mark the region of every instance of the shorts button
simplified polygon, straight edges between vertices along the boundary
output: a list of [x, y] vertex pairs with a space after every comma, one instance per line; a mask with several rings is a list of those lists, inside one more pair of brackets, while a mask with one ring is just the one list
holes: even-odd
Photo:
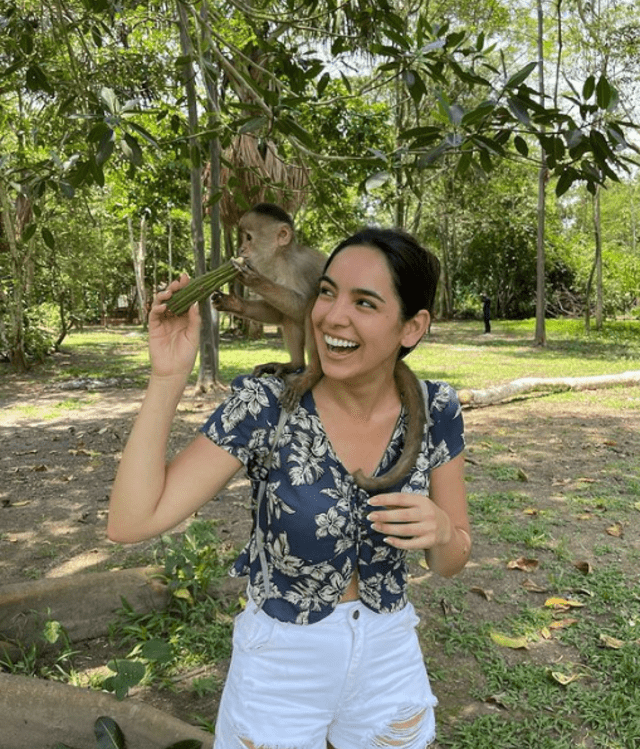
[[357, 620], [358, 619], [360, 614], [359, 610], [355, 610], [353, 613], [353, 618]]

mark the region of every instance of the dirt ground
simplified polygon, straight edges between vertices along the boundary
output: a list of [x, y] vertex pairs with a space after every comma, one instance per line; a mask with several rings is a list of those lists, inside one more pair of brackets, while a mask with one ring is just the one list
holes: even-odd
[[[420, 630], [443, 722], [500, 707], [473, 696], [479, 684], [472, 659], [460, 659], [435, 650], [433, 633], [447, 626], [447, 615], [462, 595], [466, 614], [474, 620], [502, 618], [518, 608], [524, 579], [544, 590], [549, 589], [544, 560], [557, 559], [558, 544], [567, 560], [597, 563], [593, 550], [599, 547], [640, 550], [632, 513], [640, 482], [637, 458], [640, 453], [639, 387], [624, 393], [632, 409], [602, 406], [596, 392], [563, 397], [536, 396], [486, 408], [464, 410], [467, 438], [467, 473], [472, 519], [474, 515], [474, 496], [496, 493], [526, 495], [526, 502], [519, 510], [523, 526], [546, 513], [557, 519], [552, 542], [533, 550], [518, 541], [497, 540], [477, 526], [471, 562], [460, 576], [450, 581], [437, 580], [414, 559], [411, 596], [422, 619]], [[144, 558], [146, 544], [125, 548], [109, 543], [105, 534], [108, 495], [121, 451], [142, 397], [142, 390], [95, 386], [101, 383], [69, 382], [63, 389], [55, 384], [6, 374], [0, 380], [0, 580], [2, 584], [102, 570]], [[238, 545], [244, 540], [249, 528], [248, 483], [241, 477], [205, 507], [200, 517], [218, 519], [221, 539]], [[138, 696], [190, 722], [195, 714], [215, 720], [216, 696], [200, 698], [178, 684], [175, 692], [143, 690]], [[172, 447], [179, 447], [192, 437], [215, 404], [215, 399], [186, 395], [182, 402], [172, 436]], [[537, 648], [507, 653], [507, 658], [538, 658], [549, 663], [564, 656], [551, 641]], [[89, 663], [111, 654], [108, 641], [82, 643], [83, 658]], [[541, 564], [528, 572], [508, 570], [507, 563], [518, 556], [536, 557]], [[597, 502], [607, 491], [628, 504], [628, 509], [616, 514]], [[579, 511], [565, 499], [582, 493], [585, 499]], [[226, 663], [213, 670], [222, 679]]]

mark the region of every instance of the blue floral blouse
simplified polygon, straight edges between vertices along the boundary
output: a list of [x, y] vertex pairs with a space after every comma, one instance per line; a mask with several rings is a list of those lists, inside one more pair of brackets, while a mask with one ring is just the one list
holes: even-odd
[[[360, 488], [336, 456], [319, 417], [311, 392], [306, 393], [295, 411], [289, 415], [272, 456], [265, 496], [260, 506], [259, 526], [262, 531], [269, 581], [265, 587], [255, 530], [231, 569], [231, 576], [249, 576], [248, 591], [254, 601], [269, 615], [282, 621], [308, 625], [330, 615], [340, 600], [357, 568], [360, 600], [373, 611], [384, 613], [402, 609], [407, 603], [406, 551], [389, 546], [366, 518], [371, 509], [367, 502], [370, 494]], [[231, 396], [215, 410], [200, 431], [244, 464], [253, 489], [254, 522], [257, 492], [281, 413], [279, 398], [285, 386], [279, 378], [242, 376], [233, 381]], [[421, 453], [412, 472], [387, 492], [404, 492], [428, 495], [430, 471], [456, 457], [464, 448], [463, 418], [456, 392], [447, 383], [427, 381], [429, 403]], [[406, 418], [403, 410], [382, 460], [374, 475], [386, 472], [397, 461], [404, 443]]]

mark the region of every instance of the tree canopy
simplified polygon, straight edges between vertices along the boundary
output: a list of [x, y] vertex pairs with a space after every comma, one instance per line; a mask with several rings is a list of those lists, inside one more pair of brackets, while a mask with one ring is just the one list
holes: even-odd
[[[530, 315], [535, 297], [531, 266], [536, 172], [544, 156], [544, 179], [553, 189], [551, 225], [545, 240], [552, 255], [545, 279], [556, 302], [560, 288], [573, 295], [576, 309], [584, 295], [585, 246], [590, 245], [585, 197], [623, 179], [619, 189], [599, 195], [605, 206], [625, 194], [636, 196], [636, 102], [630, 94], [638, 80], [640, 29], [627, 2], [601, 2], [599, 15], [580, 0], [544, 5], [544, 63], [551, 86], [542, 91], [536, 78], [541, 69], [538, 51], [529, 41], [534, 24], [527, 2], [445, 3], [432, 10], [428, 3], [307, 0], [271, 2], [154, 0], [26, 0], [4, 3], [0, 16], [0, 144], [0, 351], [21, 367], [53, 345], [42, 332], [55, 327], [54, 346], [72, 324], [103, 322], [121, 309], [144, 318], [144, 296], [181, 268], [200, 273], [220, 260], [219, 239], [224, 234], [228, 253], [233, 241], [233, 210], [246, 210], [256, 196], [270, 196], [292, 207], [303, 239], [323, 249], [365, 222], [402, 226], [430, 244], [444, 262], [439, 314], [453, 315], [473, 306], [473, 297], [491, 283], [500, 315]], [[606, 261], [624, 272], [623, 284], [607, 281], [610, 313], [630, 311], [637, 299], [639, 260], [634, 226], [605, 237]], [[240, 149], [254, 160], [240, 164]]]

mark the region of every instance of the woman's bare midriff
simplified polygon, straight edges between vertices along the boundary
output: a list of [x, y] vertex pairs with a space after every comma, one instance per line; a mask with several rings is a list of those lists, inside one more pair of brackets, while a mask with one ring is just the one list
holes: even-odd
[[358, 586], [358, 579], [357, 572], [355, 572], [352, 577], [345, 592], [340, 600], [340, 603], [343, 603], [359, 599]]

